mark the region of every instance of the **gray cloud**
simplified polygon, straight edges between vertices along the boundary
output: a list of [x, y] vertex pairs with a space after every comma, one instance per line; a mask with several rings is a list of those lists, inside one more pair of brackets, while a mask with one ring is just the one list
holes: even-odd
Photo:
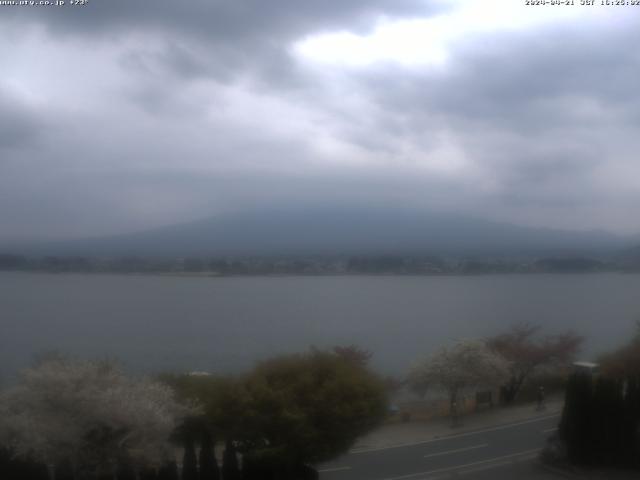
[[[621, 163], [636, 171], [629, 159], [640, 147], [637, 131], [638, 94], [632, 83], [640, 74], [640, 58], [631, 50], [618, 47], [638, 42], [638, 29], [627, 24], [627, 28], [551, 30], [468, 38], [454, 50], [449, 68], [438, 71], [407, 71], [387, 69], [363, 73], [359, 84], [372, 95], [382, 117], [378, 125], [392, 128], [387, 138], [392, 146], [400, 138], [427, 148], [438, 140], [433, 131], [446, 131], [457, 140], [467, 156], [495, 187], [488, 198], [499, 199], [503, 205], [531, 206], [554, 204], [580, 209], [593, 207], [593, 198], [604, 202], [603, 187], [611, 194], [616, 188], [615, 184], [595, 184], [591, 176]], [[637, 197], [625, 207], [630, 210], [637, 208]], [[501, 208], [493, 203], [489, 209]]]
[[453, 56], [451, 67], [441, 72], [420, 72], [416, 74], [388, 70], [366, 78], [368, 86], [385, 109], [403, 112], [406, 116], [431, 118], [439, 114], [438, 121], [459, 122], [461, 126], [488, 123], [521, 133], [536, 132], [553, 129], [567, 122], [576, 122], [582, 125], [597, 124], [603, 117], [579, 110], [581, 101], [591, 101], [610, 109], [621, 108], [623, 115], [634, 116], [639, 98], [632, 85], [640, 69], [640, 59], [631, 49], [619, 49], [620, 45], [636, 43], [640, 38], [640, 34], [630, 28], [597, 33], [589, 30], [568, 32], [555, 30], [530, 32], [519, 35], [495, 35], [494, 39], [473, 38], [458, 48]]
[[200, 63], [186, 52], [171, 46], [164, 59], [182, 75], [200, 74], [207, 69], [221, 78], [229, 80], [244, 69], [257, 70], [268, 79], [278, 78], [287, 83], [291, 81], [290, 59], [281, 49], [294, 39], [317, 32], [344, 28], [365, 32], [379, 16], [391, 17], [428, 14], [443, 8], [442, 3], [432, 0], [398, 0], [391, 2], [380, 0], [311, 0], [307, 1], [287, 0], [266, 3], [260, 0], [236, 0], [232, 2], [221, 0], [190, 0], [183, 2], [168, 0], [157, 0], [150, 4], [145, 0], [92, 0], [91, 4], [82, 8], [10, 9], [8, 18], [20, 22], [44, 25], [57, 37], [78, 36], [108, 38], [121, 38], [132, 33], [153, 32], [163, 37], [181, 37], [205, 46], [208, 58]]
[[[309, 35], [331, 31], [370, 32], [379, 16], [413, 18], [442, 13], [446, 3], [417, 1], [277, 1], [244, 0], [235, 2], [102, 0], [80, 9], [7, 9], [0, 22], [14, 31], [25, 30], [24, 61], [0, 54], [0, 68], [28, 81], [0, 96], [0, 236], [85, 235], [135, 230], [214, 214], [273, 205], [334, 203], [391, 204], [459, 211], [505, 220], [541, 225], [638, 230], [628, 219], [640, 204], [640, 165], [636, 163], [639, 98], [634, 83], [640, 72], [640, 58], [629, 45], [638, 43], [638, 22], [566, 27], [554, 25], [529, 30], [467, 34], [453, 44], [444, 67], [406, 67], [390, 62], [352, 69], [332, 65], [310, 66], [290, 54], [291, 43]], [[58, 41], [62, 48], [40, 51], [33, 46]], [[64, 88], [72, 78], [81, 88]], [[39, 65], [51, 78], [42, 80]], [[48, 91], [47, 81], [59, 83]]]
[[40, 138], [45, 126], [43, 121], [38, 116], [38, 112], [32, 107], [17, 99], [8, 96], [0, 91], [0, 151], [4, 149], [14, 149], [32, 145]]
[[264, 42], [275, 39], [292, 38], [320, 29], [354, 28], [369, 29], [371, 17], [382, 14], [389, 16], [424, 14], [434, 10], [438, 3], [419, 0], [396, 0], [392, 5], [383, 0], [311, 0], [303, 2], [295, 0], [282, 0], [266, 3], [261, 0], [239, 0], [232, 2], [220, 0], [190, 0], [183, 2], [167, 0], [157, 0], [150, 4], [143, 0], [99, 0], [84, 8], [24, 9], [14, 9], [8, 12], [21, 21], [34, 21], [45, 24], [58, 33], [77, 33], [110, 35], [134, 28], [146, 27], [193, 33], [219, 40], [236, 39], [260, 39]]

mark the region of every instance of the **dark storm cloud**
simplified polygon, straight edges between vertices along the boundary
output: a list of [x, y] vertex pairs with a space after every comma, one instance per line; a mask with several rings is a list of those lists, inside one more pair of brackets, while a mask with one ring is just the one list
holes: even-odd
[[286, 38], [291, 38], [321, 29], [355, 28], [369, 28], [371, 17], [382, 14], [390, 16], [428, 13], [425, 0], [397, 0], [390, 2], [383, 0], [281, 0], [270, 2], [262, 0], [190, 0], [184, 1], [156, 0], [151, 3], [145, 0], [92, 0], [90, 5], [82, 8], [63, 8], [34, 10], [24, 9], [9, 12], [22, 20], [27, 19], [43, 22], [58, 33], [112, 34], [140, 27], [158, 28], [164, 31], [180, 31], [224, 41], [238, 39], [243, 43], [250, 39], [260, 39], [265, 42]]
[[[521, 34], [480, 35], [464, 39], [453, 50], [448, 68], [423, 71], [383, 69], [362, 74], [361, 85], [371, 93], [382, 115], [379, 125], [394, 131], [387, 138], [392, 144], [398, 137], [426, 147], [435, 140], [432, 132], [445, 130], [455, 137], [466, 153], [496, 183], [502, 196], [527, 198], [530, 203], [545, 200], [578, 204], [597, 194], [582, 180], [598, 168], [615, 163], [620, 157], [640, 147], [636, 129], [640, 95], [633, 82], [640, 76], [640, 57], [634, 49], [620, 47], [638, 43], [640, 35], [632, 24], [625, 27], [600, 32], [587, 29], [542, 29]], [[544, 190], [544, 184], [554, 185], [553, 190]]]
[[448, 124], [471, 127], [475, 124], [488, 124], [523, 133], [538, 133], [564, 125], [580, 127], [599, 122], [602, 118], [579, 109], [581, 100], [588, 100], [609, 109], [621, 109], [620, 113], [627, 120], [634, 118], [640, 98], [634, 84], [640, 70], [640, 55], [633, 49], [619, 46], [636, 44], [640, 39], [640, 31], [628, 29], [607, 31], [607, 41], [602, 40], [603, 36], [587, 30], [567, 32], [555, 29], [550, 31], [538, 30], [524, 34], [505, 34], [467, 39], [453, 51], [450, 67], [441, 71], [417, 72], [390, 70], [366, 75], [365, 82], [383, 107], [413, 119], [417, 128], [435, 119]]
[[139, 32], [157, 32], [162, 37], [181, 36], [200, 43], [207, 51], [208, 58], [201, 64], [186, 51], [170, 47], [165, 59], [169, 65], [185, 76], [202, 73], [206, 71], [228, 81], [244, 69], [259, 70], [265, 78], [289, 83], [293, 81], [289, 56], [283, 50], [294, 39], [320, 31], [341, 29], [364, 30], [371, 28], [373, 21], [381, 15], [388, 17], [429, 14], [435, 10], [440, 3], [432, 0], [397, 0], [390, 2], [383, 0], [281, 0], [270, 2], [259, 0], [190, 0], [186, 1], [164, 0], [92, 0], [88, 6], [81, 8], [15, 9], [8, 12], [22, 22], [46, 25], [56, 37], [81, 36], [116, 38]]
[[[357, 67], [323, 63], [298, 56], [293, 47], [298, 41], [318, 33], [344, 31], [369, 36], [380, 18], [424, 18], [456, 7], [454, 3], [411, 0], [283, 1], [236, 0], [232, 1], [94, 0], [85, 8], [4, 8], [0, 22], [25, 37], [17, 49], [0, 53], [0, 64], [19, 87], [0, 97], [0, 151], [9, 162], [0, 163], [0, 216], [5, 230], [25, 235], [84, 235], [126, 231], [189, 220], [221, 212], [271, 206], [331, 203], [389, 204], [467, 211], [475, 215], [554, 226], [640, 228], [618, 219], [637, 209], [640, 168], [635, 161], [640, 102], [635, 82], [640, 75], [640, 56], [633, 47], [640, 39], [637, 20], [590, 25], [578, 22], [509, 30], [464, 32], [447, 44], [447, 61], [439, 67], [388, 61]], [[57, 125], [87, 126], [80, 135], [66, 128], [54, 135], [38, 133], [54, 119]], [[38, 142], [44, 146], [35, 153], [23, 148]], [[71, 78], [78, 88], [68, 87]]]
[[[17, 99], [8, 96], [0, 91], [0, 151], [4, 149], [13, 149], [33, 145], [39, 138], [45, 126], [45, 122], [38, 117], [38, 112], [32, 107]], [[5, 160], [0, 157], [0, 161]]]

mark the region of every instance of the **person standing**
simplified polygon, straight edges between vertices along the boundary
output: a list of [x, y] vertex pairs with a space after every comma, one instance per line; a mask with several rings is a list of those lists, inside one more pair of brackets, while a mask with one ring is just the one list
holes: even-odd
[[537, 410], [540, 411], [545, 409], [546, 408], [545, 401], [545, 393], [544, 388], [543, 386], [539, 386], [537, 396]]

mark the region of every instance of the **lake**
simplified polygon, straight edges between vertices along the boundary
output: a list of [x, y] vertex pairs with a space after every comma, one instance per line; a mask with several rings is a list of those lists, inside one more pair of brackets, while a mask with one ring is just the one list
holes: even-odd
[[543, 326], [549, 334], [572, 328], [587, 338], [583, 357], [588, 358], [623, 341], [634, 332], [635, 322], [640, 316], [640, 275], [613, 274], [561, 275], [413, 276], [231, 277], [222, 278], [126, 275], [42, 274], [1, 272], [0, 277], [0, 373], [4, 381], [11, 381], [18, 369], [28, 364], [34, 353], [56, 350], [84, 357], [120, 359], [130, 371], [139, 372], [204, 370], [214, 372], [237, 372], [250, 367], [255, 361], [277, 352], [302, 351], [313, 345], [320, 347], [355, 343], [373, 352], [373, 365], [385, 373], [404, 374], [415, 359], [456, 338], [485, 336], [501, 332], [514, 322], [529, 322]]

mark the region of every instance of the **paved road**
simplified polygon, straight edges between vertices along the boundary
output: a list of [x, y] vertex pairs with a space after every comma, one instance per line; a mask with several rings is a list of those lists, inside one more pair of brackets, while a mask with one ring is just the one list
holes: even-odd
[[466, 432], [428, 441], [399, 446], [353, 452], [319, 468], [321, 480], [430, 480], [468, 474], [468, 478], [515, 479], [554, 478], [547, 473], [535, 470], [531, 460], [536, 457], [544, 442], [555, 429], [559, 419], [558, 413], [505, 425], [501, 425], [472, 432]]

